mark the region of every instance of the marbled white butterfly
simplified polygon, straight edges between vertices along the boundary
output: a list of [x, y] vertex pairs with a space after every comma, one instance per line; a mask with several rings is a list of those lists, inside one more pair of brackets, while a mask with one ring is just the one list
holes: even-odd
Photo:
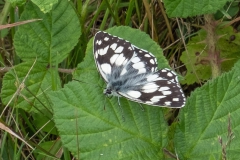
[[93, 44], [94, 50], [93, 50], [95, 62], [99, 72], [107, 84], [107, 86], [104, 92], [105, 95], [109, 95], [118, 96], [118, 98], [122, 96], [130, 100], [145, 104], [156, 106], [179, 108], [185, 106], [185, 97], [183, 92], [178, 81], [177, 75], [172, 71], [166, 68], [157, 71], [157, 62], [155, 57], [149, 52], [145, 50], [141, 49], [130, 43], [130, 42], [102, 31], [98, 31], [95, 35]]

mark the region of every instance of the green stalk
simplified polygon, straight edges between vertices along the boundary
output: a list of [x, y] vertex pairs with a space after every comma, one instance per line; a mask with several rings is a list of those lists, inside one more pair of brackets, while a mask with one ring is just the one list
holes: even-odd
[[207, 32], [206, 44], [208, 45], [208, 55], [211, 68], [212, 72], [212, 78], [214, 78], [218, 77], [221, 73], [221, 65], [220, 52], [218, 48], [217, 50], [217, 42], [218, 38], [216, 34], [217, 23], [214, 19], [213, 15], [209, 14], [210, 15], [205, 15], [205, 28]]
[[125, 24], [126, 25], [130, 25], [132, 13], [134, 6], [135, 0], [130, 0], [130, 1], [126, 15]]

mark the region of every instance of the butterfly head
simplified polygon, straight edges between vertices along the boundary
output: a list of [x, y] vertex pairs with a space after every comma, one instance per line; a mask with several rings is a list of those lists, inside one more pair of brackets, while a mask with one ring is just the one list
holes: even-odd
[[109, 97], [112, 95], [112, 90], [107, 88], [105, 89], [104, 90], [104, 94]]
[[103, 93], [107, 96], [109, 97], [114, 96], [121, 97], [118, 93], [116, 88], [114, 87], [109, 83], [104, 90], [104, 92]]

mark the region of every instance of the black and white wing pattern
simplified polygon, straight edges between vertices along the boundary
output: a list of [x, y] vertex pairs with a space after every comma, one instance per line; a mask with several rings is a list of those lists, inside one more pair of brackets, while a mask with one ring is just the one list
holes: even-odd
[[109, 34], [105, 32], [100, 31], [95, 34], [93, 45], [94, 49], [93, 53], [96, 65], [101, 75], [107, 84], [104, 94], [118, 96], [118, 97], [122, 96], [130, 100], [145, 104], [156, 106], [163, 106], [176, 108], [180, 108], [184, 106], [186, 100], [183, 92], [178, 81], [177, 75], [173, 71], [166, 69], [157, 70], [157, 61], [154, 55], [147, 51], [139, 48], [127, 41], [118, 37]]

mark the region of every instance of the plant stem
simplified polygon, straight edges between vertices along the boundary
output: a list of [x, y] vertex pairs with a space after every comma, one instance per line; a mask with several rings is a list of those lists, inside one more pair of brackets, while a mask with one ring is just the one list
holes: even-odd
[[220, 52], [217, 48], [217, 42], [218, 38], [216, 34], [217, 22], [215, 21], [213, 16], [209, 14], [210, 15], [205, 15], [205, 28], [207, 32], [206, 44], [208, 45], [208, 52], [209, 60], [212, 72], [212, 78], [214, 78], [218, 77], [221, 73], [221, 65]]

